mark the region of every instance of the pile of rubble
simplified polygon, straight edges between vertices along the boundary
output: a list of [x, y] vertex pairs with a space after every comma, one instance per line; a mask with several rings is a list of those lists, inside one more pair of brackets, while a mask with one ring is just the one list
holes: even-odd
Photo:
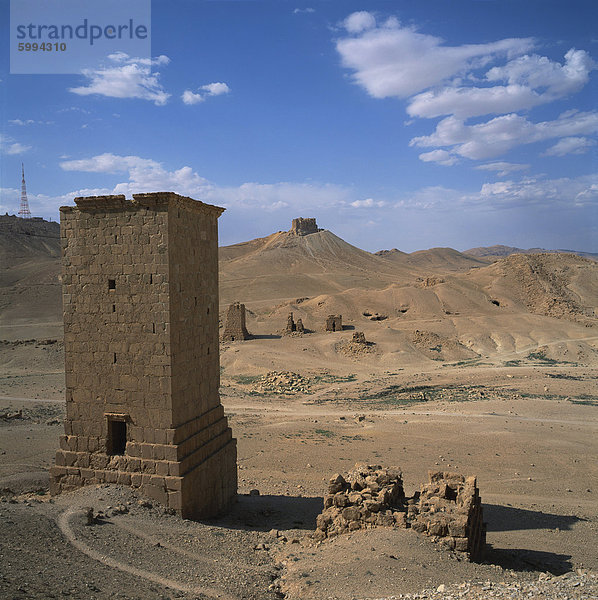
[[310, 380], [296, 373], [290, 372], [270, 372], [262, 376], [258, 382], [254, 386], [254, 391], [258, 393], [269, 394], [286, 394], [309, 393]]
[[394, 467], [386, 468], [368, 465], [358, 465], [345, 477], [337, 473], [330, 480], [327, 493], [324, 498], [324, 510], [317, 518], [317, 527], [313, 539], [320, 540], [347, 532], [379, 526], [406, 528], [411, 527], [416, 531], [431, 536], [433, 541], [442, 541], [448, 548], [467, 554], [472, 561], [481, 558], [485, 544], [485, 526], [482, 515], [482, 508], [475, 477], [464, 477], [460, 474], [445, 472], [429, 472], [429, 483], [422, 485], [421, 491], [415, 493], [413, 497], [407, 498], [404, 493], [401, 469]]
[[340, 473], [335, 475], [329, 480], [328, 493], [324, 498], [324, 510], [317, 518], [317, 527], [314, 538], [319, 540], [346, 532], [379, 525], [384, 526], [405, 525], [406, 507], [402, 479], [402, 472], [396, 468], [384, 468], [380, 466], [356, 465], [355, 469], [349, 473], [346, 480]]
[[347, 356], [356, 358], [362, 355], [376, 353], [375, 344], [366, 340], [364, 332], [355, 331], [351, 340], [340, 342], [335, 345], [335, 350], [339, 353], [343, 354]]

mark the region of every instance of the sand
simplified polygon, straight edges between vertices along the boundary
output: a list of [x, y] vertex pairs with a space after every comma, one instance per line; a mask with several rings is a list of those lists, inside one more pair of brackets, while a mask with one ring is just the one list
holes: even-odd
[[[471, 259], [436, 250], [425, 256], [425, 264], [362, 252], [325, 231], [294, 242], [283, 233], [222, 251], [221, 311], [234, 299], [246, 303], [252, 340], [221, 344], [222, 400], [238, 443], [239, 498], [231, 515], [204, 523], [185, 521], [117, 486], [90, 488], [51, 499], [47, 492], [47, 469], [53, 462], [64, 410], [63, 349], [55, 295], [60, 282], [33, 293], [29, 273], [54, 258], [41, 247], [29, 248], [24, 258], [13, 257], [10, 283], [2, 288], [0, 363], [0, 596], [10, 598], [278, 598], [382, 598], [445, 586], [456, 594], [481, 581], [476, 597], [489, 597], [493, 589], [526, 596], [539, 577], [556, 591], [570, 582], [569, 597], [590, 598], [598, 595], [591, 573], [598, 571], [598, 420], [596, 294], [596, 263], [568, 255], [540, 255], [525, 263], [517, 255], [471, 268]], [[357, 461], [402, 468], [408, 495], [426, 480], [429, 468], [477, 475], [488, 529], [488, 551], [484, 563], [473, 564], [411, 531], [377, 528], [316, 543], [310, 538], [330, 475], [348, 471]], [[304, 335], [280, 336], [290, 310], [313, 332]], [[344, 332], [323, 332], [325, 315], [343, 313]], [[353, 331], [363, 331], [370, 344], [365, 352], [350, 343]], [[86, 506], [105, 516], [91, 526], [85, 525]], [[16, 305], [19, 296], [28, 298], [21, 312]], [[36, 318], [35, 307], [46, 305]]]

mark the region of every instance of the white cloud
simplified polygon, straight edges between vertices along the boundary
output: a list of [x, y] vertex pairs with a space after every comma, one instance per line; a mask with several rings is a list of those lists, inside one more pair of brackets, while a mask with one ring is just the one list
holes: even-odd
[[300, 14], [305, 13], [307, 14], [316, 12], [315, 11], [315, 9], [310, 7], [308, 7], [303, 9], [301, 8], [296, 8], [293, 10], [293, 14]]
[[461, 87], [447, 87], [437, 90], [424, 92], [412, 98], [407, 108], [407, 112], [411, 116], [430, 118], [446, 115], [453, 115], [460, 118], [464, 118], [492, 113], [501, 114], [535, 106], [549, 100], [530, 89], [519, 85], [480, 88], [476, 87], [465, 88]]
[[204, 101], [206, 99], [201, 94], [195, 93], [190, 90], [185, 90], [181, 96], [183, 103], [189, 105], [193, 105]]
[[231, 91], [229, 87], [226, 83], [222, 82], [215, 82], [201, 86], [201, 89], [207, 92], [211, 96], [216, 96], [228, 93]]
[[435, 162], [442, 165], [446, 166], [450, 166], [458, 162], [458, 158], [446, 151], [441, 149], [437, 149], [426, 153], [419, 154], [419, 159], [425, 162]]
[[475, 169], [479, 170], [494, 171], [496, 172], [498, 176], [503, 177], [513, 172], [521, 171], [526, 170], [530, 168], [530, 164], [520, 164], [505, 162], [496, 162], [488, 163], [476, 166]]
[[207, 84], [200, 87], [200, 90], [206, 93], [196, 93], [190, 90], [185, 90], [181, 96], [182, 102], [188, 105], [193, 105], [205, 101], [206, 98], [212, 96], [217, 96], [229, 93], [231, 91], [228, 85], [223, 82], [212, 82], [214, 83]]
[[[337, 40], [336, 45], [344, 66], [354, 71], [353, 79], [375, 98], [397, 97], [405, 98], [447, 81], [457, 74], [463, 74], [475, 67], [480, 67], [500, 56], [516, 56], [529, 50], [533, 46], [530, 39], [505, 39], [492, 43], [455, 46], [444, 45], [440, 37], [419, 33], [411, 27], [401, 26], [396, 19], [390, 19], [377, 27], [372, 13], [354, 13], [346, 18], [345, 24], [355, 22], [354, 31], [357, 35]], [[368, 22], [374, 25], [367, 29], [362, 29]]]
[[351, 190], [343, 186], [332, 184], [285, 182], [280, 182], [272, 184], [264, 184], [249, 182], [236, 187], [218, 187], [214, 186], [206, 196], [212, 202], [226, 206], [234, 206], [238, 208], [251, 209], [258, 208], [268, 210], [290, 207], [303, 210], [346, 206], [352, 199], [353, 194]]
[[589, 81], [589, 73], [597, 66], [584, 50], [571, 49], [565, 55], [564, 65], [537, 55], [527, 55], [517, 58], [501, 67], [494, 67], [487, 72], [485, 79], [489, 82], [506, 80], [507, 85], [496, 85], [489, 87], [446, 87], [421, 93], [412, 98], [407, 109], [408, 115], [429, 118], [450, 114], [462, 118], [490, 114], [503, 114], [533, 107], [579, 91]]
[[368, 198], [364, 200], [357, 200], [350, 203], [351, 206], [355, 208], [381, 208], [386, 206], [386, 202], [382, 201], [376, 201], [371, 198]]
[[561, 178], [555, 179], [526, 177], [519, 181], [510, 180], [483, 184], [478, 191], [466, 193], [460, 190], [439, 186], [425, 187], [402, 199], [395, 204], [395, 208], [428, 211], [453, 210], [457, 208], [461, 210], [481, 209], [485, 211], [532, 207], [536, 210], [578, 209], [598, 203], [598, 175], [588, 175], [575, 178]]
[[343, 25], [348, 32], [356, 34], [367, 30], [372, 29], [376, 26], [376, 19], [372, 14], [366, 11], [358, 11], [360, 12], [355, 12], [350, 15], [344, 20]]
[[0, 133], [0, 153], [7, 155], [16, 155], [24, 153], [32, 148], [31, 146], [25, 145], [17, 141], [13, 138]]
[[108, 152], [88, 159], [84, 159], [64, 161], [60, 163], [61, 168], [68, 171], [78, 171], [115, 174], [120, 173], [128, 173], [129, 181], [117, 184], [111, 192], [129, 195], [133, 193], [161, 190], [175, 191], [185, 195], [201, 195], [210, 190], [211, 184], [192, 170], [191, 167], [186, 166], [174, 171], [169, 171], [160, 163], [151, 159], [147, 159], [136, 156], [119, 156]]
[[461, 202], [462, 196], [462, 192], [443, 186], [427, 186], [398, 201], [395, 205], [396, 208], [421, 210], [438, 209], [451, 207]]
[[585, 112], [569, 111], [552, 121], [534, 123], [516, 114], [504, 115], [476, 125], [466, 125], [464, 121], [451, 116], [439, 122], [434, 133], [428, 136], [422, 136], [411, 139], [410, 145], [420, 147], [452, 147], [449, 153], [475, 160], [482, 160], [498, 156], [519, 145], [567, 136], [583, 134], [590, 134], [598, 132], [598, 112]]
[[553, 209], [561, 207], [581, 207], [598, 203], [598, 175], [591, 175], [574, 178], [545, 179], [537, 178], [525, 178], [521, 181], [505, 181], [484, 184], [476, 198], [472, 196], [468, 197], [469, 202], [474, 203], [490, 204], [496, 207], [505, 207], [539, 205]]
[[538, 55], [527, 55], [519, 57], [500, 67], [494, 67], [488, 71], [486, 77], [488, 81], [507, 81], [509, 85], [522, 85], [534, 89], [545, 89], [548, 96], [554, 98], [573, 93], [579, 91], [589, 80], [589, 73], [596, 68], [596, 64], [584, 50], [578, 50], [571, 48], [565, 55], [565, 61], [563, 65]]
[[594, 140], [583, 137], [567, 137], [560, 140], [553, 146], [544, 152], [544, 156], [563, 156], [569, 154], [577, 154], [577, 155], [586, 153], [592, 146], [596, 145], [596, 141]]
[[[420, 154], [420, 160], [450, 166], [457, 163], [459, 157], [481, 160], [497, 157], [520, 145], [562, 137], [587, 136], [596, 132], [597, 112], [563, 114], [556, 120], [535, 123], [516, 113], [578, 93], [588, 82], [591, 73], [598, 66], [585, 50], [569, 49], [561, 62], [528, 52], [535, 46], [532, 38], [509, 38], [483, 44], [448, 45], [438, 37], [418, 32], [416, 28], [403, 25], [394, 17], [378, 24], [372, 12], [361, 11], [350, 14], [343, 23], [347, 33], [336, 41], [336, 48], [341, 57], [343, 66], [351, 70], [353, 80], [375, 98], [394, 98], [407, 99], [407, 112], [410, 117], [429, 118], [444, 117], [431, 135], [415, 137], [410, 145], [436, 149]], [[583, 153], [592, 143], [578, 138], [555, 145], [547, 154]], [[468, 119], [485, 115], [499, 115], [485, 122], [469, 124]], [[498, 173], [502, 176], [510, 170], [500, 169]]]
[[74, 93], [80, 95], [91, 95], [95, 94], [115, 98], [136, 98], [152, 101], [159, 106], [165, 105], [170, 95], [163, 88], [159, 80], [159, 72], [152, 73], [151, 69], [152, 65], [167, 65], [171, 60], [163, 55], [153, 59], [132, 58], [121, 51], [108, 56], [111, 65], [101, 67], [97, 69], [84, 69], [83, 74], [88, 80], [87, 85], [68, 89]]
[[128, 181], [118, 183], [110, 190], [102, 193], [124, 194], [130, 196], [134, 193], [156, 191], [172, 191], [208, 202], [240, 208], [258, 208], [271, 211], [290, 206], [301, 208], [318, 208], [335, 205], [342, 206], [348, 205], [353, 199], [353, 193], [349, 188], [332, 184], [282, 182], [271, 184], [264, 184], [249, 182], [236, 187], [217, 186], [201, 176], [188, 166], [172, 171], [167, 170], [162, 164], [156, 161], [136, 156], [121, 156], [110, 153], [106, 153], [89, 158], [64, 161], [59, 164], [63, 170], [112, 174], [127, 173]]

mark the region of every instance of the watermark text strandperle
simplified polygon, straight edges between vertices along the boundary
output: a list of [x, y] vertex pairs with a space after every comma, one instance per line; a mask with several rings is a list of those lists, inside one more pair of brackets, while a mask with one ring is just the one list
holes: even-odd
[[148, 29], [145, 25], [139, 24], [135, 25], [134, 20], [130, 18], [127, 24], [110, 25], [102, 26], [88, 23], [86, 17], [81, 24], [77, 26], [67, 25], [45, 25], [30, 23], [26, 25], [20, 24], [16, 26], [16, 38], [20, 40], [35, 40], [39, 42], [50, 41], [62, 41], [69, 39], [89, 40], [89, 44], [93, 45], [95, 40], [106, 39], [110, 40], [135, 39], [146, 39], [148, 35]]

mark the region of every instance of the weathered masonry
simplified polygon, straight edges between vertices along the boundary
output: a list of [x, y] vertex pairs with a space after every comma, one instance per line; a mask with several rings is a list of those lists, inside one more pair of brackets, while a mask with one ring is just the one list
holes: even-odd
[[343, 330], [342, 321], [342, 315], [328, 315], [325, 326], [325, 330], [335, 332]]
[[61, 207], [61, 237], [63, 252], [63, 300], [65, 337], [66, 401], [65, 435], [61, 436], [55, 466], [51, 470], [51, 493], [57, 493], [88, 484], [111, 482], [129, 485], [189, 519], [212, 516], [227, 508], [237, 490], [236, 445], [219, 399], [218, 287], [217, 220], [223, 209], [171, 193], [134, 194], [131, 202], [121, 195], [75, 198], [76, 207]]
[[222, 338], [223, 341], [233, 341], [246, 340], [251, 337], [246, 327], [246, 309], [244, 304], [237, 302], [233, 302], [229, 307], [227, 313], [224, 331]]

